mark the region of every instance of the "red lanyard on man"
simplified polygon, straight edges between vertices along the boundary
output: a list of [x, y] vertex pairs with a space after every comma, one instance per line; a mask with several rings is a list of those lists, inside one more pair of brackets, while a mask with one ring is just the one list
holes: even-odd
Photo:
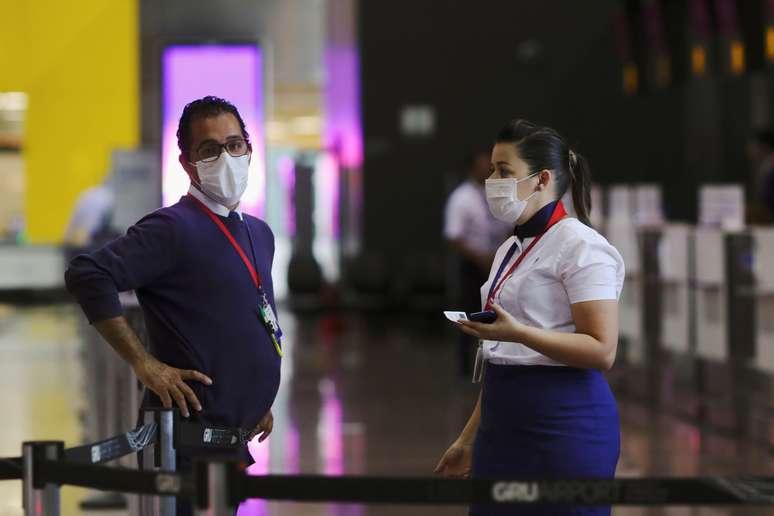
[[518, 257], [514, 263], [498, 283], [505, 267], [515, 253], [519, 245], [515, 242], [506, 254], [492, 282], [486, 303], [485, 310], [491, 310], [495, 298], [497, 294], [502, 288], [504, 284], [513, 274], [527, 255], [550, 228], [564, 218], [567, 214], [565, 209], [561, 200], [557, 204], [551, 217], [546, 227], [543, 232], [536, 236], [530, 244]]
[[262, 285], [261, 277], [239, 244], [225, 225], [216, 214], [197, 198], [191, 195], [188, 195], [202, 211], [207, 214], [220, 230], [227, 238], [230, 243], [240, 257], [247, 269], [253, 282], [258, 290], [261, 301], [259, 305], [259, 317], [263, 323], [272, 341], [279, 356], [282, 357], [282, 352], [278, 337], [279, 331], [279, 327], [273, 310], [267, 299], [264, 291]]

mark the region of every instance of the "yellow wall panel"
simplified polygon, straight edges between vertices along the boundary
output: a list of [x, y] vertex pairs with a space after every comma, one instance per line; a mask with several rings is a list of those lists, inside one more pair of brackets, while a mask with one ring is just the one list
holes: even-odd
[[136, 147], [139, 139], [138, 55], [139, 51], [138, 0], [80, 0], [76, 3], [48, 0], [32, 2], [12, 0], [0, 0], [0, 10], [3, 16], [3, 29], [0, 34], [0, 91], [22, 91], [30, 95], [24, 140], [24, 152], [27, 174], [27, 192], [25, 201], [28, 235], [33, 243], [54, 243], [60, 241], [73, 206], [81, 190], [100, 183], [108, 170], [111, 149]]

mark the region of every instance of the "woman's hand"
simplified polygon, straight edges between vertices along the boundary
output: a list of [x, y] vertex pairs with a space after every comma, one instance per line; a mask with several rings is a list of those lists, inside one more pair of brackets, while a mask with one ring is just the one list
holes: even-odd
[[486, 340], [508, 342], [520, 342], [522, 334], [526, 326], [515, 319], [499, 305], [493, 304], [492, 308], [497, 314], [496, 320], [492, 323], [483, 323], [463, 320], [456, 322], [462, 331], [479, 339]]
[[448, 478], [455, 478], [460, 479], [469, 478], [471, 472], [472, 456], [472, 445], [457, 440], [447, 450], [440, 460], [433, 473], [441, 475]]

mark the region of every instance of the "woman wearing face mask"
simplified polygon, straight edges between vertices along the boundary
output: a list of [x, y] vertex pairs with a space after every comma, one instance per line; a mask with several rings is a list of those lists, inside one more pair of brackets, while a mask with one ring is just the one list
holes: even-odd
[[[537, 479], [609, 478], [614, 476], [620, 448], [620, 431], [616, 402], [602, 373], [613, 366], [618, 338], [618, 299], [623, 283], [624, 265], [619, 252], [589, 225], [590, 175], [586, 159], [572, 150], [556, 131], [517, 119], [500, 130], [492, 152], [491, 175], [485, 186], [491, 212], [499, 219], [515, 225], [514, 235], [499, 248], [488, 280], [481, 288], [483, 308], [497, 312], [496, 321], [490, 324], [461, 321], [459, 329], [482, 340], [479, 353], [486, 366], [480, 398], [464, 430], [440, 460], [435, 472], [450, 477]], [[610, 515], [610, 507], [492, 505], [471, 507], [470, 515]], [[561, 198], [569, 190], [578, 218], [567, 216]]]

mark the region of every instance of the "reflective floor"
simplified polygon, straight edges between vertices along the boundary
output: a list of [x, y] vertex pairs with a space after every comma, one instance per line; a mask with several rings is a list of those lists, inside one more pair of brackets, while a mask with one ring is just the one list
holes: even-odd
[[[456, 378], [454, 330], [440, 317], [294, 317], [282, 313], [287, 336], [282, 388], [274, 408], [275, 424], [273, 436], [265, 444], [252, 449], [257, 462], [251, 469], [256, 472], [294, 473], [428, 475], [447, 445], [455, 438], [470, 412], [478, 392], [468, 381]], [[79, 356], [79, 312], [70, 305], [29, 308], [0, 306], [0, 456], [18, 455], [22, 440], [58, 439], [70, 446], [80, 442], [82, 431], [79, 415], [84, 407], [83, 368]], [[701, 434], [694, 428], [669, 416], [620, 400], [623, 429], [623, 453], [617, 475], [771, 474], [774, 469], [774, 455], [741, 442]], [[341, 506], [250, 501], [240, 509], [240, 515], [326, 515], [330, 516], [465, 515], [465, 507]], [[635, 507], [615, 509], [618, 516], [662, 515], [709, 516], [774, 514], [774, 507], [741, 510], [685, 508], [653, 509]], [[19, 482], [1, 482], [0, 487], [0, 515], [22, 515]], [[63, 515], [80, 515], [79, 502], [91, 494], [82, 489], [64, 488], [63, 493]]]

